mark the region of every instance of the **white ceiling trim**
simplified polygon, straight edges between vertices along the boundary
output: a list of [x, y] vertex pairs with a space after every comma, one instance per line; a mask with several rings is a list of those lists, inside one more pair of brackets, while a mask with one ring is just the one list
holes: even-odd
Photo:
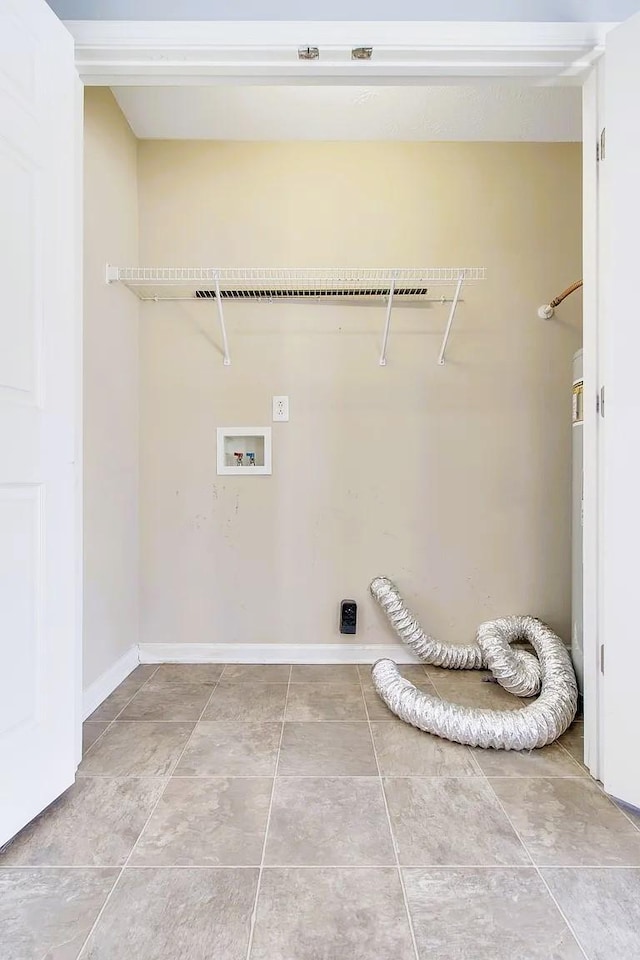
[[[463, 81], [472, 82], [488, 78], [517, 77], [536, 83], [579, 83], [603, 49], [605, 35], [613, 24], [597, 23], [403, 22], [190, 22], [66, 21], [76, 41], [76, 63], [83, 82], [95, 85], [215, 84], [220, 82], [360, 84]], [[298, 61], [297, 48], [308, 45], [321, 48], [318, 61]], [[351, 48], [366, 45], [375, 48], [372, 61], [352, 61]]]

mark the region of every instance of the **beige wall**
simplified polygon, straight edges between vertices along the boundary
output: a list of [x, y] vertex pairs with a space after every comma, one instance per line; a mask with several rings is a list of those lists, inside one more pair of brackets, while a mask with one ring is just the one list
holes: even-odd
[[[385, 643], [392, 639], [366, 591], [371, 578], [382, 573], [395, 579], [430, 631], [444, 640], [468, 639], [482, 619], [514, 612], [537, 614], [568, 638], [570, 618], [570, 422], [571, 356], [580, 344], [580, 294], [568, 301], [551, 324], [537, 320], [536, 308], [581, 275], [580, 146], [572, 144], [233, 143], [143, 142], [139, 145], [140, 263], [153, 265], [356, 266], [485, 265], [489, 280], [466, 289], [444, 367], [436, 365], [446, 308], [394, 312], [387, 368], [377, 365], [384, 310], [274, 304], [229, 305], [227, 311], [233, 366], [223, 368], [213, 303], [148, 304], [141, 310], [141, 642], [338, 643], [337, 608], [343, 596], [359, 601], [359, 630], [352, 642]], [[217, 425], [269, 425], [272, 394], [290, 395], [291, 421], [274, 425], [272, 478], [216, 477], [215, 434]]]
[[84, 402], [84, 685], [86, 689], [138, 641], [138, 301], [125, 289], [105, 285], [105, 263], [137, 263], [138, 251], [137, 142], [109, 90], [89, 87], [85, 91]]

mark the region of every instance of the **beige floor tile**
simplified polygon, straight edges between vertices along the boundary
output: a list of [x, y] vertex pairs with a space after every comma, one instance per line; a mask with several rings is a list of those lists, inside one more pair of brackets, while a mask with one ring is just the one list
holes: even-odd
[[384, 779], [384, 785], [400, 862], [405, 865], [472, 866], [527, 865], [530, 860], [488, 784], [483, 778], [468, 777], [463, 779]]
[[87, 718], [89, 722], [110, 722], [115, 719], [132, 698], [137, 691], [133, 691], [128, 695], [116, 694], [112, 694], [101, 703], [91, 715]]
[[16, 836], [0, 853], [0, 865], [39, 866], [123, 866], [165, 785], [165, 781], [150, 779], [119, 779], [79, 778], [77, 782]]
[[159, 665], [153, 679], [154, 684], [169, 682], [196, 683], [215, 684], [220, 678], [225, 664], [209, 663], [177, 664], [167, 663]]
[[356, 665], [359, 677], [361, 682], [365, 681], [370, 680], [371, 676], [372, 663], [368, 663], [366, 664], [360, 664]]
[[614, 800], [617, 806], [640, 831], [640, 810], [616, 800]]
[[203, 683], [185, 683], [181, 682], [171, 683], [161, 682], [156, 684], [155, 677], [141, 689], [123, 710], [118, 719], [124, 721], [195, 721], [199, 719], [211, 695], [213, 687]]
[[254, 905], [258, 874], [256, 869], [199, 868], [126, 868], [83, 952], [82, 960], [246, 960], [252, 910]]
[[506, 778], [490, 781], [514, 826], [537, 865], [574, 866], [609, 866], [640, 865], [640, 834], [591, 779], [530, 779]]
[[138, 692], [143, 685], [145, 681], [141, 680], [131, 680], [127, 679], [108, 697], [99, 706], [87, 719], [90, 721], [110, 721], [115, 719], [122, 710]]
[[292, 683], [289, 688], [286, 712], [286, 719], [294, 721], [331, 720], [352, 720], [367, 721], [367, 715], [360, 683], [354, 684], [314, 682], [316, 683]]
[[270, 778], [229, 778], [199, 779], [173, 778], [167, 785], [164, 793], [142, 835], [130, 860], [131, 865], [170, 866], [247, 866], [260, 865], [273, 782]]
[[171, 773], [194, 727], [194, 723], [140, 722], [125, 722], [115, 721], [83, 759], [78, 771], [78, 776], [135, 777], [166, 777]]
[[[375, 692], [372, 678], [370, 673], [370, 669], [369, 667], [367, 673], [360, 672], [360, 683], [362, 688], [365, 693], [371, 692]], [[426, 674], [425, 677], [426, 680]]]
[[238, 682], [222, 680], [218, 683], [202, 717], [203, 720], [234, 721], [257, 721], [261, 722], [278, 721], [284, 719], [284, 710], [288, 687], [287, 683]]
[[385, 721], [373, 721], [371, 725], [375, 749], [381, 774], [390, 777], [423, 776], [428, 777], [455, 777], [480, 776], [480, 771], [474, 763], [468, 748], [442, 739], [419, 730], [405, 723], [397, 723]]
[[584, 955], [541, 880], [536, 870], [523, 868], [404, 868], [403, 874], [406, 893], [413, 924], [420, 960], [584, 960]]
[[14, 869], [0, 869], [0, 952], [4, 960], [75, 960], [120, 872], [118, 869], [54, 869]]
[[640, 869], [598, 869], [544, 868], [542, 874], [590, 960], [638, 960], [640, 956]]
[[460, 670], [438, 667], [433, 665], [427, 664], [425, 670], [430, 679], [437, 683], [438, 680], [450, 680], [478, 682], [486, 678], [492, 677], [491, 671], [485, 670]]
[[577, 721], [559, 738], [558, 743], [564, 747], [571, 755], [574, 759], [584, 766], [584, 722]]
[[241, 682], [250, 681], [257, 682], [288, 682], [291, 669], [291, 665], [281, 664], [227, 664], [224, 669], [220, 679]]
[[312, 682], [333, 683], [359, 683], [359, 674], [357, 665], [352, 664], [332, 665], [298, 664], [293, 664], [291, 674], [291, 684], [301, 682], [308, 683]]
[[414, 960], [414, 952], [397, 870], [388, 868], [333, 869], [265, 868], [261, 882], [251, 960]]
[[83, 724], [82, 739], [82, 747], [83, 755], [103, 733], [109, 725], [110, 721], [95, 722], [86, 720]]
[[175, 776], [198, 777], [233, 776], [246, 776], [269, 777], [274, 775], [282, 725], [277, 723], [202, 721], [196, 727], [189, 743], [175, 771]]
[[156, 672], [156, 665], [139, 665], [125, 679], [102, 703], [87, 719], [91, 721], [110, 721], [116, 718], [123, 708], [142, 687]]
[[545, 777], [581, 777], [587, 775], [585, 769], [570, 756], [555, 742], [543, 748], [529, 751], [509, 751], [477, 748], [473, 750], [473, 755], [486, 777], [522, 777], [526, 778]]
[[443, 700], [451, 701], [462, 706], [476, 707], [501, 710], [513, 710], [520, 709], [533, 701], [525, 698], [519, 698], [509, 693], [498, 684], [485, 682], [480, 678], [476, 676], [469, 678], [447, 678], [431, 677], [438, 693]]
[[277, 778], [267, 841], [265, 863], [276, 865], [394, 865], [395, 859], [381, 785], [378, 778], [307, 778], [299, 779]]
[[376, 776], [377, 768], [368, 724], [360, 722], [289, 722], [285, 723], [278, 767], [278, 776]]
[[364, 697], [367, 714], [370, 720], [377, 720], [397, 722], [401, 722], [389, 709], [374, 690], [370, 690], [364, 689]]
[[158, 669], [158, 664], [139, 664], [128, 676], [126, 679], [139, 681], [143, 683], [149, 680], [153, 676], [155, 675]]

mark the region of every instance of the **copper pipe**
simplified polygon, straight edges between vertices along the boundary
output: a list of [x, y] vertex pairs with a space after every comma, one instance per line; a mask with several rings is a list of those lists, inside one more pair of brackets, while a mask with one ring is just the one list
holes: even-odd
[[549, 306], [554, 309], [561, 303], [571, 294], [583, 286], [583, 279], [575, 282], [568, 287], [557, 297], [550, 301]]

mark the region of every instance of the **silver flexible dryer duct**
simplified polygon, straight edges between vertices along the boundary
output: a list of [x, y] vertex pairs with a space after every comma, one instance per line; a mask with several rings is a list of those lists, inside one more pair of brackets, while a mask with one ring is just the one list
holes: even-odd
[[531, 696], [539, 692], [541, 675], [540, 664], [536, 658], [525, 651], [511, 648], [510, 644], [518, 640], [529, 641], [528, 631], [531, 625], [539, 622], [530, 617], [511, 617], [481, 625], [475, 644], [459, 645], [442, 643], [425, 634], [419, 623], [408, 609], [394, 584], [386, 578], [375, 578], [370, 585], [370, 591], [381, 607], [399, 638], [423, 661], [436, 666], [453, 669], [490, 669], [499, 683], [510, 692], [518, 696]]
[[[556, 740], [570, 725], [576, 715], [578, 695], [575, 675], [568, 651], [558, 636], [540, 621], [528, 616], [509, 617], [482, 624], [477, 633], [477, 644], [460, 646], [440, 643], [424, 633], [418, 622], [405, 606], [395, 586], [387, 578], [377, 578], [371, 583], [370, 591], [382, 608], [398, 636], [425, 662], [438, 666], [456, 669], [490, 669], [498, 682], [510, 692], [526, 698], [540, 691], [537, 701], [519, 709], [498, 710], [464, 707], [426, 694], [402, 677], [392, 660], [381, 660], [374, 664], [372, 674], [375, 689], [390, 709], [403, 720], [427, 732], [464, 744], [488, 748], [525, 750], [543, 746]], [[514, 641], [527, 641], [536, 650], [537, 658], [526, 652], [510, 647]]]

